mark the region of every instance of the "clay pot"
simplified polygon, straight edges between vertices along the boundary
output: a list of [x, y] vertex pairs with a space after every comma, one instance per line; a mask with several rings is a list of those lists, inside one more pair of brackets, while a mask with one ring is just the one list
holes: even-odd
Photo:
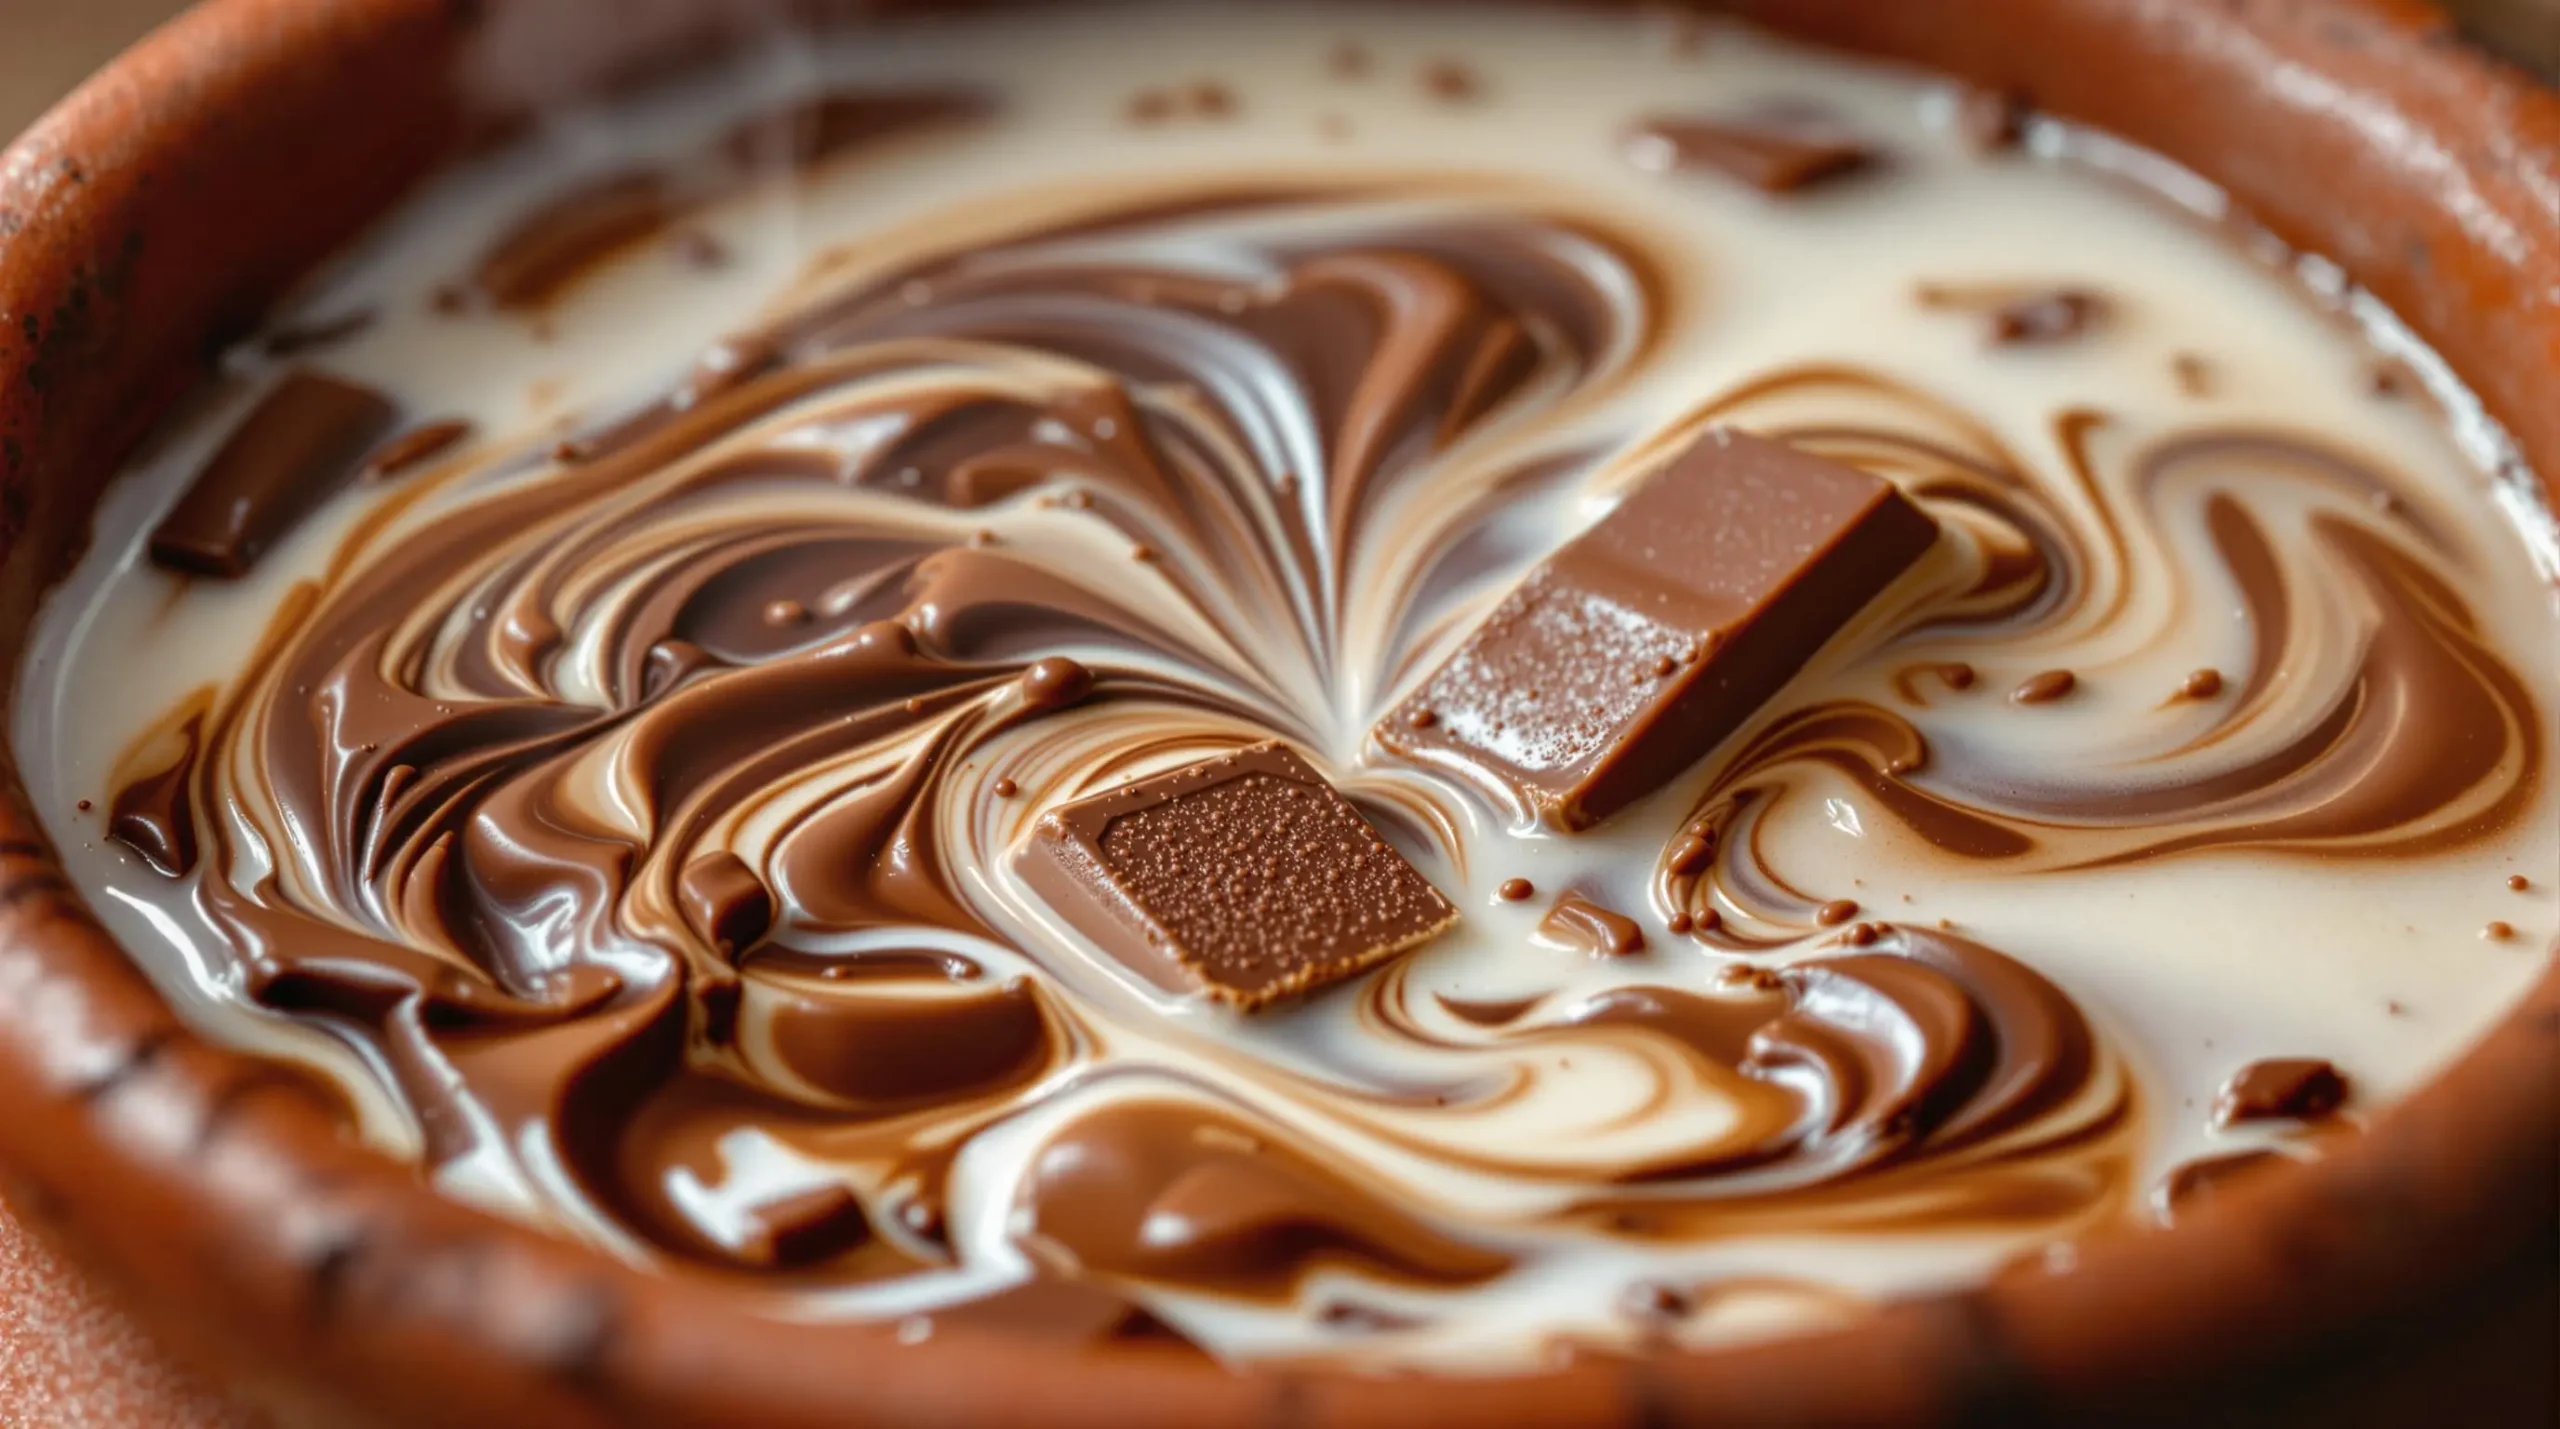
[[[2560, 971], [2451, 1072], [2314, 1167], [2261, 1177], [2179, 1226], [2086, 1246], [2074, 1267], [2018, 1270], [1977, 1291], [1889, 1306], [1855, 1329], [1731, 1352], [1600, 1362], [1502, 1380], [1367, 1379], [1313, 1372], [1229, 1374], [1195, 1358], [1139, 1348], [1084, 1352], [951, 1334], [903, 1348], [882, 1331], [761, 1321], [735, 1289], [644, 1275], [437, 1198], [410, 1169], [346, 1141], [332, 1097], [291, 1073], [211, 1047], [180, 1025], [68, 886], [10, 764], [0, 764], [0, 1156], [17, 1197], [185, 1352], [285, 1418], [456, 1424], [1045, 1423], [1141, 1426], [2062, 1420], [2149, 1423], [2228, 1418], [2403, 1423], [2503, 1408], [2548, 1423], [2560, 1142]], [[213, 0], [117, 62], [0, 158], [0, 682], [9, 681], [34, 603], [83, 547], [90, 510], [123, 454], [288, 283], [380, 215], [427, 171], [505, 118], [509, 88], [602, 79], [717, 21], [680, 0]], [[1891, 55], [2006, 89], [2159, 150], [2219, 182], [2284, 239], [2334, 258], [2450, 359], [2546, 475], [2560, 465], [2560, 98], [2460, 45], [2439, 12], [2409, 0], [1746, 0], [1736, 7], [1815, 40]]]

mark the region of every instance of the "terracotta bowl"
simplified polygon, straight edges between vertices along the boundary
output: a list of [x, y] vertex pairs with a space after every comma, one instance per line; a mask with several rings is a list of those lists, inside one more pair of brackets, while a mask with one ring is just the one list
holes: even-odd
[[[1977, 1291], [1889, 1305], [1856, 1329], [1732, 1351], [1584, 1364], [1520, 1378], [1459, 1381], [1218, 1370], [1199, 1358], [1139, 1348], [1086, 1352], [951, 1336], [904, 1348], [877, 1330], [773, 1324], [734, 1289], [642, 1273], [438, 1199], [405, 1167], [349, 1141], [331, 1096], [279, 1068], [210, 1047], [179, 1024], [66, 881], [8, 758], [0, 755], [0, 1154], [15, 1197], [190, 1357], [288, 1421], [508, 1424], [1021, 1423], [1196, 1426], [2054, 1420], [2077, 1422], [2552, 1422], [2553, 1270], [2560, 1234], [2560, 971], [2451, 1072], [2315, 1167], [2271, 1174], [2178, 1227], [2084, 1246], [2071, 1267], [2014, 1272]], [[680, 0], [213, 0], [122, 58], [0, 157], [0, 699], [36, 603], [82, 549], [92, 508], [123, 454], [278, 294], [495, 121], [486, 61], [500, 35], [518, 72], [557, 40], [563, 87], [617, 71], [718, 18]], [[2129, 136], [2211, 177], [2283, 238], [2340, 262], [2453, 362], [2548, 479], [2560, 460], [2560, 98], [2459, 43], [2437, 10], [2406, 0], [1743, 0], [1739, 7], [1787, 31], [2022, 91], [2046, 109]]]

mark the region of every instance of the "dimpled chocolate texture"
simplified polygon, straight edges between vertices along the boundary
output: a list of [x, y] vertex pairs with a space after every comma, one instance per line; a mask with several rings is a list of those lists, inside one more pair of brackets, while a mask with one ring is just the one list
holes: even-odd
[[1935, 524], [1889, 483], [1867, 472], [1721, 426], [1707, 431], [1633, 488], [1606, 517], [1529, 574], [1447, 662], [1376, 729], [1388, 750], [1426, 762], [1472, 764], [1515, 790], [1550, 822], [1568, 831], [1589, 827], [1658, 787], [1728, 736], [1935, 540]]
[[1453, 907], [1297, 754], [1274, 742], [1212, 757], [1046, 813], [1017, 860], [1024, 878], [1057, 912], [1106, 952], [1169, 990], [1194, 990], [1247, 1010], [1343, 980], [1441, 933], [1457, 920]]

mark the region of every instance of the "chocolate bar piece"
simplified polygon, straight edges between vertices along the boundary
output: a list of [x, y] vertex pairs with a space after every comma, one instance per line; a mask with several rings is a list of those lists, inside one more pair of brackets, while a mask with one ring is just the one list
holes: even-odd
[[1870, 166], [1875, 152], [1859, 137], [1825, 116], [1775, 111], [1765, 115], [1725, 118], [1662, 116], [1647, 118], [1627, 133], [1626, 154], [1639, 167], [1658, 172], [1714, 171], [1771, 194], [1784, 194]]
[[229, 579], [244, 576], [271, 545], [345, 483], [398, 416], [395, 404], [380, 392], [312, 371], [297, 369], [271, 390], [217, 451], [152, 535], [148, 549], [154, 562], [181, 573]]
[[1048, 811], [1016, 858], [1016, 868], [1030, 888], [1101, 949], [1169, 991], [1197, 991], [1247, 1011], [1348, 978], [1443, 932], [1457, 919], [1453, 906], [1296, 753], [1273, 741], [1207, 759]]
[[2216, 1125], [2226, 1127], [2245, 1122], [2273, 1119], [2316, 1120], [2330, 1115], [2347, 1099], [2348, 1082], [2334, 1065], [2324, 1060], [2307, 1058], [2271, 1058], [2250, 1063], [2232, 1076], [2220, 1090], [2215, 1110]]
[[1420, 762], [1480, 770], [1523, 796], [1548, 822], [1567, 831], [1587, 828], [1666, 783], [1737, 728], [1935, 540], [1936, 525], [1891, 484], [1864, 471], [1732, 429], [1714, 427], [1633, 488], [1612, 512], [1529, 574], [1451, 657], [1375, 729], [1387, 749]]

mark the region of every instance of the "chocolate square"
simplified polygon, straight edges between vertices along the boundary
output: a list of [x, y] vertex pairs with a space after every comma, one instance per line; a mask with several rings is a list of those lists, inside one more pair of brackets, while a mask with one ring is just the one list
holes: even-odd
[[1167, 991], [1196, 991], [1248, 1011], [1349, 978], [1445, 931], [1457, 918], [1453, 906], [1296, 753], [1273, 741], [1213, 757], [1051, 810], [1042, 817], [1014, 862], [1025, 883], [1086, 938]]
[[1478, 770], [1516, 791], [1550, 823], [1568, 831], [1589, 827], [1668, 782], [1740, 726], [1871, 600], [1931, 547], [1936, 525], [1890, 483], [1862, 470], [1729, 428], [1713, 428], [1635, 485], [1607, 516], [1531, 572], [1449, 659], [1375, 729], [1380, 744], [1405, 758]]

